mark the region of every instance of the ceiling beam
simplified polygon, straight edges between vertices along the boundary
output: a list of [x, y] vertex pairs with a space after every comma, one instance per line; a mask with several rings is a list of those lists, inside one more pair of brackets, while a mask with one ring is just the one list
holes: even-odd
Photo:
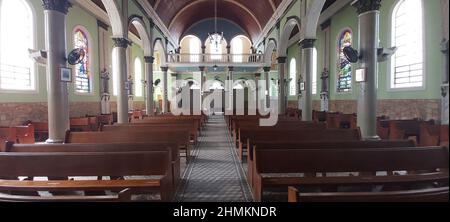
[[161, 1], [162, 0], [157, 0], [154, 7], [155, 12], [157, 10], [159, 5]]
[[[180, 10], [178, 12], [172, 19], [169, 25], [168, 29], [170, 30], [175, 22], [176, 22], [179, 16], [191, 7], [198, 4], [208, 1], [209, 0], [199, 0], [192, 2], [187, 5]], [[251, 16], [258, 26], [259, 30], [262, 31], [262, 27], [259, 21], [255, 15], [246, 7], [240, 3], [237, 2], [232, 0], [224, 0], [224, 2], [227, 2], [236, 5], [245, 11]]]
[[273, 10], [274, 13], [276, 11], [276, 7], [274, 2], [272, 1], [274, 0], [268, 0]]
[[175, 41], [175, 39], [171, 34], [159, 16], [147, 0], [137, 0], [148, 15], [151, 19], [152, 18], [156, 26], [161, 30], [162, 34], [166, 36], [176, 49], [177, 47], [178, 49], [178, 41]]

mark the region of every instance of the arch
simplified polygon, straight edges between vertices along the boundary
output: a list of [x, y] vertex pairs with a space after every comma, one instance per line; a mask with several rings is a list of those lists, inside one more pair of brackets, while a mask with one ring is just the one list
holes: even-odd
[[[247, 36], [243, 35], [237, 35], [233, 37], [230, 42], [231, 49], [231, 53], [234, 54], [242, 54], [251, 53], [252, 45], [253, 45], [252, 42]], [[238, 39], [239, 39], [247, 41], [247, 45], [250, 47], [244, 47], [246, 46], [243, 42], [242, 52], [234, 52], [233, 47], [233, 43]]]
[[180, 54], [186, 54], [190, 55], [189, 58], [188, 58], [190, 62], [200, 62], [200, 55], [202, 52], [202, 46], [203, 44], [201, 40], [197, 36], [193, 35], [187, 35], [181, 40], [179, 45], [181, 46]]
[[167, 56], [165, 47], [163, 42], [161, 38], [156, 38], [153, 43], [153, 50], [152, 55], [154, 55], [157, 50], [160, 54], [160, 62], [161, 66], [166, 66], [167, 64], [167, 59], [166, 61]]
[[287, 52], [289, 40], [290, 37], [292, 32], [296, 26], [301, 30], [301, 23], [300, 19], [296, 16], [295, 16], [288, 18], [288, 19], [284, 27], [279, 40], [278, 51], [278, 57], [287, 57]]
[[301, 39], [316, 39], [317, 32], [317, 28], [321, 12], [325, 4], [326, 0], [313, 0], [315, 1], [310, 1], [310, 5], [308, 8], [304, 21], [303, 28], [303, 35]]
[[109, 17], [112, 29], [113, 37], [118, 38], [126, 38], [127, 36], [127, 32], [125, 32], [124, 27], [123, 18], [122, 20], [122, 15], [119, 10], [120, 8], [115, 0], [101, 0], [107, 12], [108, 16]]
[[265, 49], [264, 59], [264, 63], [266, 67], [270, 67], [272, 64], [272, 56], [275, 51], [276, 54], [277, 50], [277, 41], [275, 39], [271, 38], [268, 43]]
[[152, 50], [151, 37], [147, 29], [146, 28], [145, 22], [143, 21], [142, 17], [136, 15], [132, 15], [129, 19], [129, 27], [133, 24], [136, 28], [142, 41], [142, 45], [144, 52], [144, 56], [152, 56]]

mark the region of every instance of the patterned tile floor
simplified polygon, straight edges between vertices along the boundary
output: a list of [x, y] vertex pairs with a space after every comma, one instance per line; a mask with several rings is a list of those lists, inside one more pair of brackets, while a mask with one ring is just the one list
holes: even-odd
[[249, 202], [253, 201], [249, 186], [245, 177], [245, 173], [241, 163], [239, 162], [235, 148], [233, 147], [227, 132], [226, 124], [223, 116], [211, 116], [203, 131], [198, 144], [192, 155], [193, 159], [186, 167], [181, 184], [177, 193], [177, 201], [182, 202]]

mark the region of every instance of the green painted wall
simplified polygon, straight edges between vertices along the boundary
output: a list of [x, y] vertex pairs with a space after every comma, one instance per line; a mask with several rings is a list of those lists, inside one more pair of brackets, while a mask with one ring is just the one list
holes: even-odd
[[[389, 89], [390, 67], [390, 62], [380, 63], [379, 68], [379, 84], [378, 99], [382, 100], [397, 99], [440, 99], [440, 91], [441, 77], [443, 70], [443, 60], [442, 55], [439, 50], [439, 44], [441, 41], [441, 22], [436, 22], [441, 20], [440, 7], [440, 2], [437, 0], [428, 0], [424, 2], [425, 50], [425, 90], [393, 91]], [[337, 40], [339, 35], [344, 29], [349, 28], [353, 31], [353, 47], [358, 49], [358, 16], [355, 9], [351, 6], [347, 6], [331, 18], [330, 37], [331, 35], [330, 62], [330, 92], [331, 90], [330, 100], [357, 100], [359, 92], [359, 86], [354, 82], [352, 87], [352, 91], [347, 93], [337, 93], [336, 85], [337, 53]], [[390, 41], [391, 31], [391, 13], [397, 0], [384, 0], [380, 12], [380, 47], [391, 47]], [[317, 81], [318, 92], [313, 99], [318, 101], [321, 85], [320, 76], [324, 66], [323, 55], [323, 48], [322, 44], [324, 40], [323, 32], [319, 29], [318, 32], [318, 38], [315, 43], [318, 53], [318, 74]], [[294, 45], [288, 49], [288, 63], [292, 57], [298, 59], [301, 57], [298, 46]], [[287, 13], [282, 21], [286, 20], [290, 13]], [[290, 100], [296, 100], [292, 97], [289, 97]], [[287, 68], [289, 74], [289, 64]], [[303, 70], [300, 66], [299, 70]], [[352, 68], [355, 70], [356, 66]]]

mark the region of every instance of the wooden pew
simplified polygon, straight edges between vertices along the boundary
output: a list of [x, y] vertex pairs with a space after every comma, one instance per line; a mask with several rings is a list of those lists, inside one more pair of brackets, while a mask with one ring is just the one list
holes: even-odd
[[170, 125], [171, 124], [167, 125], [160, 123], [154, 124], [148, 123], [150, 124], [117, 124], [105, 126], [101, 127], [101, 131], [110, 132], [120, 132], [124, 131], [139, 132], [161, 132], [165, 131], [169, 133], [174, 130], [174, 128], [177, 130], [189, 131], [191, 138], [191, 142], [194, 146], [197, 143], [198, 139], [198, 132], [196, 128], [195, 128], [190, 124], [176, 124], [176, 126]]
[[427, 123], [420, 123], [420, 141], [419, 145], [422, 146], [439, 146], [440, 144], [440, 130], [441, 126]]
[[238, 154], [241, 161], [243, 161], [244, 150], [248, 149], [247, 139], [252, 136], [261, 133], [267, 132], [271, 133], [275, 136], [279, 133], [284, 133], [291, 134], [291, 133], [303, 130], [325, 130], [326, 125], [310, 122], [300, 122], [296, 124], [281, 124], [274, 127], [268, 127], [246, 126], [240, 126], [237, 133], [236, 139], [236, 145], [238, 149]]
[[181, 174], [180, 163], [180, 157], [178, 145], [176, 142], [163, 142], [141, 143], [125, 143], [97, 144], [34, 144], [32, 145], [16, 144], [9, 142], [6, 145], [5, 152], [35, 153], [53, 153], [60, 152], [64, 153], [69, 152], [126, 152], [159, 151], [163, 151], [169, 149], [171, 152], [171, 159], [172, 167], [171, 165], [174, 187], [178, 186], [180, 179]]
[[257, 150], [270, 149], [268, 150], [285, 149], [337, 149], [335, 150], [353, 149], [362, 148], [360, 149], [373, 148], [388, 148], [411, 147], [415, 147], [416, 145], [414, 141], [410, 140], [404, 140], [392, 141], [388, 140], [376, 141], [328, 141], [325, 139], [318, 141], [311, 141], [309, 142], [305, 141], [297, 142], [299, 141], [283, 142], [257, 141], [253, 142], [252, 146], [250, 146], [249, 151], [247, 157], [247, 178], [250, 185], [253, 186], [253, 181], [255, 165], [254, 159], [254, 151]]
[[157, 117], [159, 118], [150, 118], [146, 117], [146, 118], [139, 120], [141, 119], [136, 119], [131, 121], [131, 123], [136, 124], [162, 124], [169, 125], [186, 124], [190, 124], [194, 127], [199, 131], [201, 131], [201, 120], [199, 119], [180, 119], [171, 117], [169, 118]]
[[32, 125], [34, 128], [34, 132], [36, 140], [36, 142], [44, 142], [48, 139], [49, 135], [48, 123], [46, 122], [31, 122], [30, 125]]
[[420, 143], [420, 127], [421, 121], [417, 119], [412, 119], [414, 120], [397, 120], [389, 121], [389, 138], [395, 140], [402, 139], [406, 139], [411, 137], [415, 138], [418, 143]]
[[[353, 186], [394, 185], [408, 185], [424, 183], [433, 183], [437, 182], [448, 185], [448, 164], [449, 156], [447, 148], [437, 147], [420, 147], [409, 148], [404, 147], [400, 148], [390, 148], [386, 149], [380, 148], [370, 149], [366, 148], [337, 150], [335, 149], [297, 149], [255, 150], [254, 154], [255, 168], [254, 186], [253, 188], [255, 201], [263, 201], [263, 192], [266, 187], [281, 187], [296, 186], [307, 187], [314, 186], [318, 187], [337, 186]], [[303, 173], [310, 173], [325, 172], [329, 173], [348, 172], [372, 172], [407, 171], [420, 171], [425, 170], [431, 173], [398, 175], [392, 176], [370, 176], [364, 175], [360, 176], [320, 177], [304, 177], [294, 174]]]
[[263, 131], [241, 130], [242, 139], [246, 140], [246, 147], [252, 147], [254, 142], [258, 141], [259, 142], [298, 142], [327, 141], [335, 142], [340, 141], [361, 141], [361, 134], [359, 129], [352, 130], [348, 129], [328, 129], [326, 130], [314, 128], [313, 129], [307, 128], [302, 128], [304, 129], [290, 130]]
[[[126, 189], [131, 189], [133, 193], [141, 193], [156, 190], [160, 191], [162, 201], [171, 201], [173, 196], [171, 168], [171, 157], [170, 150], [164, 151], [128, 152], [116, 152], [60, 153], [0, 153], [0, 178], [10, 178], [0, 180], [0, 191], [6, 192], [13, 191], [28, 191], [26, 192], [45, 191], [53, 192], [58, 191], [104, 191], [108, 190], [117, 191], [122, 191]], [[77, 181], [71, 180], [29, 181], [20, 181], [17, 179], [11, 179], [19, 176], [38, 177], [45, 176], [49, 178], [63, 178], [81, 176], [97, 176], [97, 175], [120, 176], [156, 176], [159, 178], [140, 180], [110, 180], [112, 181], [100, 180]], [[75, 199], [81, 199], [78, 195]]]
[[[0, 141], [3, 145], [5, 141], [9, 141], [26, 144], [34, 144], [35, 142], [34, 128], [32, 124], [27, 126], [3, 127], [0, 128]], [[2, 144], [0, 147], [0, 151], [5, 149], [3, 148], [5, 148]]]
[[288, 202], [341, 202], [339, 203], [348, 202], [411, 202], [449, 202], [449, 186], [445, 187], [426, 189], [396, 191], [367, 192], [348, 192], [314, 193], [300, 193], [299, 190], [294, 187], [288, 187]]
[[440, 146], [444, 146], [449, 147], [449, 125], [441, 125], [440, 134]]
[[313, 121], [318, 122], [326, 122], [327, 118], [327, 112], [325, 111], [313, 111]]
[[93, 143], [97, 144], [120, 143], [144, 143], [163, 142], [167, 143], [176, 142], [179, 148], [186, 150], [186, 159], [189, 160], [190, 158], [190, 139], [188, 131], [178, 130], [174, 130], [169, 133], [165, 132], [154, 132], [150, 133], [142, 132], [131, 132], [127, 131], [119, 132], [67, 132], [65, 143]]

